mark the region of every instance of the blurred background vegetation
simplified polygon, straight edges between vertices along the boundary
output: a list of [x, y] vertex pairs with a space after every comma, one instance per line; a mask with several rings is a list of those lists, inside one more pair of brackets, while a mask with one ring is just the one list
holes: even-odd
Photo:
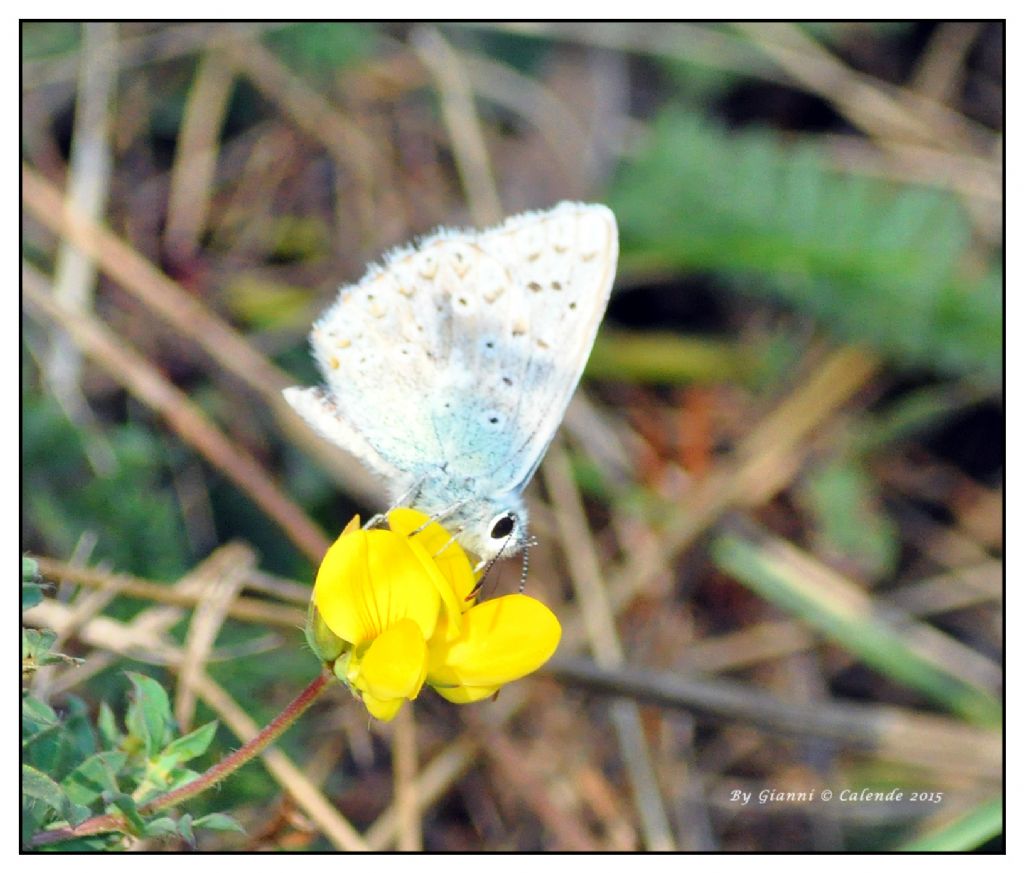
[[[189, 812], [231, 811], [248, 831], [202, 835], [200, 849], [281, 848], [813, 850], [999, 849], [1002, 823], [1003, 23], [765, 24], [22, 24], [23, 286], [22, 381], [22, 548], [37, 558], [51, 595], [25, 615], [83, 665], [51, 664], [33, 672], [31, 691], [76, 727], [73, 743], [96, 746], [81, 715], [125, 708], [128, 670], [152, 675], [168, 688], [182, 730], [219, 718], [210, 763], [275, 714], [316, 672], [298, 629], [319, 555], [352, 514], [379, 508], [380, 492], [356, 464], [309, 433], [280, 400], [281, 387], [317, 381], [305, 340], [312, 319], [381, 252], [442, 224], [469, 227], [568, 198], [607, 202], [619, 217], [622, 257], [611, 308], [563, 433], [537, 479], [528, 591], [556, 608], [567, 634], [548, 674], [520, 682], [496, 702], [458, 709], [424, 694], [414, 723], [374, 726], [340, 688], [293, 729], [281, 746], [298, 770], [253, 763]], [[75, 759], [57, 743], [29, 745], [28, 758], [59, 782]], [[757, 801], [760, 792], [828, 790], [838, 801]], [[903, 789], [902, 800], [838, 803], [839, 791]], [[488, 586], [505, 594], [517, 585], [519, 566], [510, 562]], [[392, 766], [414, 731], [419, 764]], [[186, 843], [175, 835], [142, 846], [173, 851]]]

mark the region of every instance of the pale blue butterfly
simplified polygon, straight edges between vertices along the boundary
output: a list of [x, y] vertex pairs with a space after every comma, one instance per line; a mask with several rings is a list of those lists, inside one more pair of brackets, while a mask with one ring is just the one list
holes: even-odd
[[519, 551], [527, 542], [527, 513], [522, 495], [552, 440], [581, 375], [605, 311], [617, 264], [618, 240], [614, 215], [605, 206], [564, 202], [546, 211], [524, 213], [484, 232], [440, 229], [413, 247], [396, 250], [385, 257], [383, 266], [371, 266], [360, 283], [342, 288], [336, 301], [314, 325], [309, 339], [326, 386], [286, 389], [285, 398], [319, 434], [350, 452], [385, 482], [394, 505], [411, 505], [440, 520], [482, 562]]

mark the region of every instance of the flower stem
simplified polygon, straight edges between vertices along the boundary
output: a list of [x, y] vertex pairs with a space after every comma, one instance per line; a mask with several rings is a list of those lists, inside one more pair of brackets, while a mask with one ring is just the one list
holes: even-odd
[[[333, 677], [326, 672], [321, 672], [294, 700], [251, 740], [189, 783], [155, 798], [139, 808], [139, 813], [144, 817], [186, 801], [217, 784], [260, 753], [286, 731], [320, 695]], [[35, 834], [30, 844], [34, 847], [107, 832], [128, 830], [127, 822], [121, 815], [104, 815], [91, 818], [75, 826], [60, 828]]]

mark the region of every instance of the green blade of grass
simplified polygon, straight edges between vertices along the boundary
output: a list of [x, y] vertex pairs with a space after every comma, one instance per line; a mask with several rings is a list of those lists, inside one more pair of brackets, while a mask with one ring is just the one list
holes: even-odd
[[932, 831], [910, 841], [900, 847], [900, 851], [913, 852], [956, 852], [971, 851], [1000, 834], [1003, 828], [1003, 803], [1001, 798], [994, 798], [979, 805], [961, 817]]
[[950, 672], [948, 651], [940, 653], [938, 645], [950, 651], [957, 648], [963, 655], [974, 654], [930, 627], [915, 623], [911, 618], [880, 611], [864, 591], [787, 542], [767, 536], [725, 534], [712, 543], [712, 555], [717, 565], [756, 593], [797, 616], [878, 671], [897, 682], [913, 688], [972, 723], [988, 726], [1001, 725], [1002, 709], [997, 699], [989, 691]]
[[587, 374], [592, 377], [672, 384], [698, 382], [747, 381], [753, 368], [755, 358], [736, 343], [684, 336], [666, 332], [640, 332], [604, 329], [597, 338], [587, 365]]

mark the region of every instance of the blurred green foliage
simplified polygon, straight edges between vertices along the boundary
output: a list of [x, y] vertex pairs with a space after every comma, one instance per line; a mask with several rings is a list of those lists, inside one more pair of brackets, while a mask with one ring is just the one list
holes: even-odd
[[264, 37], [265, 44], [298, 73], [316, 80], [327, 80], [334, 70], [374, 53], [377, 41], [376, 27], [368, 24], [329, 22], [299, 22], [272, 31]]
[[21, 51], [22, 59], [29, 60], [67, 53], [77, 48], [81, 37], [81, 25], [77, 22], [55, 21], [22, 22], [21, 31]]
[[884, 512], [877, 483], [855, 459], [836, 458], [809, 471], [798, 489], [798, 494], [808, 513], [810, 523], [819, 541], [817, 551], [827, 556], [839, 557], [857, 569], [862, 576], [871, 580], [883, 578], [895, 570], [899, 552], [898, 530], [893, 522]]
[[620, 172], [609, 199], [619, 219], [625, 265], [713, 272], [743, 294], [766, 293], [812, 315], [844, 339], [869, 344], [908, 366], [933, 368], [996, 386], [1001, 378], [1002, 324], [1002, 272], [995, 262], [978, 270], [969, 260], [970, 224], [955, 199], [940, 191], [838, 173], [830, 169], [820, 150], [808, 143], [790, 146], [770, 131], [728, 132], [698, 117], [671, 110], [657, 118], [645, 149]]
[[[170, 474], [166, 449], [159, 432], [132, 421], [105, 427], [102, 436], [91, 436], [71, 424], [54, 399], [27, 389], [22, 400], [22, 455], [23, 511], [28, 524], [43, 535], [50, 552], [70, 556], [84, 533], [97, 537], [92, 561], [107, 561], [120, 570], [156, 579], [177, 579], [193, 563], [179, 506], [169, 482]], [[106, 442], [114, 467], [100, 476], [90, 465], [86, 452], [86, 439], [99, 438]]]
[[599, 335], [587, 364], [587, 375], [592, 378], [619, 379], [634, 382], [652, 382], [657, 383], [751, 381], [759, 360], [754, 353], [733, 342], [697, 337], [688, 337], [668, 332], [603, 329]]

